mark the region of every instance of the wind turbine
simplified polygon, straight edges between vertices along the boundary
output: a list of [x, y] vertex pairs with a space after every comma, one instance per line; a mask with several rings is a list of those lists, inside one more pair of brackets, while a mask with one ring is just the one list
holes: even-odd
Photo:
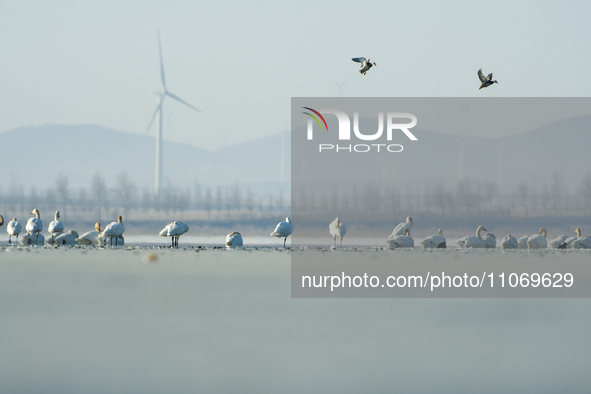
[[343, 80], [343, 82], [339, 83], [332, 81], [331, 83], [339, 87], [339, 109], [341, 109], [342, 99], [344, 96], [344, 90], [343, 88], [347, 81], [348, 81], [348, 77], [347, 79]]
[[344, 97], [344, 90], [343, 88], [346, 83], [348, 80], [348, 78], [343, 81], [344, 82], [338, 83], [333, 81], [332, 84], [338, 86], [339, 88], [339, 97]]
[[191, 108], [200, 113], [203, 112], [167, 90], [163, 65], [162, 49], [161, 47], [160, 32], [158, 32], [158, 38], [160, 62], [161, 79], [163, 87], [163, 90], [159, 93], [160, 97], [159, 102], [156, 108], [146, 131], [146, 135], [148, 133], [157, 114], [159, 115], [159, 128], [156, 140], [156, 156], [155, 179], [155, 193], [158, 197], [162, 184], [162, 147], [163, 125], [163, 101], [167, 96]]

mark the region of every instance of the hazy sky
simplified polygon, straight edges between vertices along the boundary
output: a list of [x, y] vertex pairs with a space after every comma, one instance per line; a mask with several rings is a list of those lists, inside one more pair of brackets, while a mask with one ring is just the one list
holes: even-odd
[[[591, 65], [591, 54], [588, 48], [591, 31], [587, 16], [591, 14], [590, 1], [428, 2], [413, 1], [289, 2], [102, 1], [98, 2], [60, 1], [1, 1], [0, 10], [1, 125], [0, 133], [20, 126], [48, 124], [97, 124], [143, 135], [158, 100], [154, 92], [160, 88], [157, 31], [161, 30], [166, 77], [169, 90], [205, 112], [201, 115], [167, 98], [165, 105], [165, 138], [208, 148], [275, 134], [289, 125], [291, 96], [339, 96], [339, 87], [332, 83], [347, 81], [343, 87], [346, 96], [512, 97], [543, 96], [589, 96], [590, 87], [585, 81]], [[501, 82], [488, 89], [478, 91], [477, 69], [481, 67]], [[349, 59], [359, 56], [369, 57], [379, 65], [362, 77], [358, 72], [359, 65]]]

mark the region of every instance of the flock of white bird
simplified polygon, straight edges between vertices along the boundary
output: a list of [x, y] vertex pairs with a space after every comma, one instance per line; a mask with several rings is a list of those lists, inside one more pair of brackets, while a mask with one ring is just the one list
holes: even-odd
[[[60, 219], [60, 212], [56, 210], [54, 219], [49, 225], [48, 230], [50, 237], [46, 240], [42, 232], [43, 226], [38, 209], [34, 209], [31, 213], [34, 217], [29, 218], [25, 227], [26, 233], [19, 237], [22, 231], [21, 225], [14, 217], [7, 225], [7, 231], [10, 245], [14, 236], [21, 245], [67, 245], [124, 246], [123, 234], [125, 230], [123, 223], [122, 216], [118, 216], [118, 220], [109, 224], [102, 231], [100, 223], [95, 223], [95, 230], [89, 231], [80, 236], [76, 231], [70, 230], [64, 234], [64, 226]], [[543, 249], [548, 247], [558, 249], [591, 249], [591, 237], [581, 236], [581, 231], [578, 227], [573, 236], [561, 235], [548, 243], [546, 228], [540, 228], [538, 234], [526, 235], [518, 239], [511, 235], [504, 237], [501, 242], [501, 249]], [[496, 235], [489, 233], [482, 225], [477, 228], [475, 235], [471, 235], [460, 238], [455, 242], [458, 248], [497, 248]], [[386, 241], [389, 248], [414, 248], [414, 241], [410, 234], [413, 226], [413, 219], [409, 216], [406, 220], [396, 226]], [[187, 224], [178, 221], [174, 221], [166, 226], [158, 235], [171, 238], [171, 248], [178, 248], [178, 241], [180, 236], [188, 232], [189, 228]], [[333, 239], [335, 248], [339, 237], [341, 248], [343, 244], [343, 237], [348, 233], [345, 225], [338, 217], [329, 224], [329, 232]], [[447, 248], [446, 240], [443, 236], [443, 232], [440, 228], [436, 234], [427, 237], [420, 242], [422, 248]], [[284, 238], [284, 248], [287, 238], [293, 233], [293, 224], [288, 216], [285, 221], [278, 223], [275, 229], [270, 235], [274, 237]], [[227, 247], [243, 247], [243, 239], [240, 233], [235, 231], [227, 235], [225, 243]], [[0, 214], [0, 226], [4, 225], [4, 218]], [[488, 233], [483, 237], [483, 231]]]
[[[43, 224], [39, 211], [35, 208], [31, 213], [33, 217], [29, 218], [25, 227], [26, 233], [22, 234], [22, 227], [19, 221], [15, 218], [8, 222], [7, 229], [9, 236], [8, 244], [12, 244], [12, 236], [22, 245], [50, 245], [55, 246], [59, 245], [70, 246], [78, 245], [111, 246], [124, 246], [123, 234], [125, 230], [122, 217], [118, 215], [118, 220], [109, 224], [101, 231], [101, 224], [97, 222], [94, 230], [86, 232], [80, 236], [76, 231], [70, 230], [64, 234], [64, 226], [60, 219], [60, 212], [56, 210], [54, 219], [48, 226], [49, 236], [46, 240], [43, 234]], [[189, 225], [175, 220], [160, 231], [159, 236], [171, 237], [171, 247], [178, 248], [178, 241], [180, 236], [188, 232]], [[292, 233], [292, 222], [288, 216], [285, 221], [278, 224], [271, 236], [284, 238], [284, 247], [288, 236]], [[232, 232], [226, 236], [226, 247], [243, 247], [243, 240], [240, 232]], [[0, 228], [4, 223], [4, 218], [0, 214]]]
[[[31, 213], [34, 217], [29, 218], [25, 227], [26, 233], [21, 236], [22, 227], [19, 221], [15, 218], [8, 222], [7, 227], [7, 232], [9, 235], [9, 244], [12, 244], [12, 236], [22, 245], [64, 245], [71, 246], [80, 244], [87, 245], [105, 246], [108, 240], [111, 245], [120, 246], [124, 244], [123, 232], [126, 230], [119, 215], [117, 222], [112, 222], [102, 231], [100, 227], [100, 223], [95, 223], [95, 230], [87, 232], [80, 236], [76, 231], [72, 230], [64, 233], [64, 226], [60, 219], [60, 211], [55, 211], [54, 220], [49, 223], [48, 230], [50, 236], [46, 240], [44, 235], [42, 234], [43, 226], [39, 211], [35, 208]], [[4, 219], [0, 214], [0, 226], [4, 225]]]
[[[501, 240], [501, 249], [542, 249], [546, 248], [565, 249], [569, 248], [576, 249], [591, 249], [591, 237], [581, 236], [581, 231], [578, 227], [573, 236], [561, 235], [548, 243], [547, 238], [547, 232], [545, 228], [540, 228], [538, 234], [526, 235], [518, 239], [509, 234]], [[386, 241], [388, 247], [392, 249], [401, 248], [414, 248], [414, 241], [410, 234], [413, 224], [413, 219], [409, 216], [406, 221], [397, 225]], [[470, 235], [460, 238], [455, 242], [458, 248], [496, 248], [497, 244], [496, 237], [493, 233], [488, 233], [483, 237], [481, 233], [487, 231], [482, 225], [477, 228], [475, 235]], [[443, 236], [443, 232], [440, 228], [436, 234], [429, 236], [424, 239], [420, 242], [422, 248], [447, 248], [446, 240]], [[337, 218], [329, 226], [330, 234], [334, 236], [335, 247], [337, 235], [341, 237], [341, 247], [342, 245], [342, 238], [346, 233], [345, 225]]]
[[[501, 249], [543, 249], [548, 247], [552, 248], [561, 249], [573, 248], [574, 249], [591, 249], [591, 238], [582, 236], [581, 230], [577, 228], [574, 236], [561, 235], [548, 243], [547, 238], [547, 232], [545, 228], [540, 228], [538, 234], [526, 235], [518, 239], [509, 234], [501, 240]], [[481, 225], [476, 230], [475, 235], [470, 235], [460, 238], [455, 242], [458, 248], [496, 248], [497, 244], [496, 237], [493, 233], [488, 233], [483, 237], [481, 233], [488, 231]], [[406, 221], [399, 224], [394, 230], [387, 240], [388, 247], [393, 248], [414, 248], [414, 241], [410, 236], [410, 231], [413, 225], [412, 217], [407, 217]], [[427, 237], [420, 242], [423, 248], [447, 248], [446, 240], [443, 236], [442, 229], [439, 229], [437, 234]]]

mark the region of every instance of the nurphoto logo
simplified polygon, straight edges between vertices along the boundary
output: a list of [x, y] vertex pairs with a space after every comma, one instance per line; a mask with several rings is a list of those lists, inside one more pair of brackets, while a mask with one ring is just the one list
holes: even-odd
[[[411, 113], [393, 112], [386, 113], [386, 121], [384, 122], [384, 112], [378, 112], [378, 130], [372, 134], [365, 134], [360, 131], [359, 124], [359, 116], [358, 112], [353, 112], [353, 133], [358, 140], [367, 141], [375, 141], [381, 139], [384, 133], [384, 123], [386, 124], [386, 141], [392, 141], [393, 131], [400, 130], [412, 141], [418, 140], [409, 129], [413, 128], [417, 123], [417, 117]], [[307, 140], [313, 140], [314, 134], [314, 119], [322, 131], [325, 127], [328, 132], [328, 125], [322, 114], [332, 114], [336, 116], [338, 123], [338, 137], [339, 141], [351, 140], [351, 123], [350, 118], [344, 111], [333, 109], [323, 109], [319, 111], [313, 109], [309, 107], [301, 107], [311, 112], [302, 112], [311, 118], [307, 123]], [[331, 144], [319, 144], [319, 152], [329, 151], [338, 152], [342, 151], [363, 153], [371, 151], [375, 151], [379, 152], [382, 150], [394, 153], [402, 152], [403, 146], [398, 144], [373, 143], [375, 144], [351, 144], [347, 145]], [[394, 119], [408, 119], [411, 123], [395, 123]]]

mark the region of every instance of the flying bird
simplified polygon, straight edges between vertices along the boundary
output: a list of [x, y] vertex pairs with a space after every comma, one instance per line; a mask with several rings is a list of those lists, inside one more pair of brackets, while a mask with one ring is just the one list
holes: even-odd
[[498, 81], [492, 79], [493, 74], [491, 73], [487, 76], [485, 77], [482, 71], [482, 69], [478, 69], [478, 76], [481, 82], [481, 86], [480, 86], [479, 90], [490, 86], [495, 83], [499, 84], [498, 83]]
[[377, 66], [378, 65], [374, 62], [370, 62], [370, 60], [363, 57], [358, 57], [360, 58], [353, 58], [351, 59], [355, 62], [361, 63], [361, 69], [359, 70], [360, 74], [361, 74], [365, 75], [368, 70], [373, 66]]

